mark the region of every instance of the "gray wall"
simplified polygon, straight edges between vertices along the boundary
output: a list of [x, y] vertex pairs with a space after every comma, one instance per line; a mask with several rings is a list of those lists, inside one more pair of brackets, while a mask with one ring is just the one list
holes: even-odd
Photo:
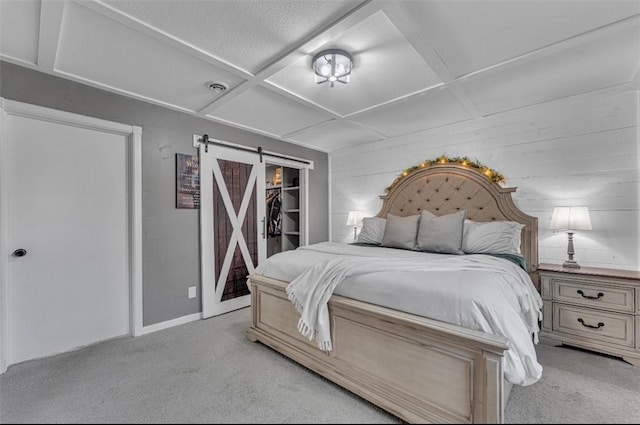
[[314, 169], [309, 171], [309, 243], [328, 240], [328, 161], [327, 154], [230, 127], [197, 117], [119, 95], [4, 62], [0, 62], [0, 97], [135, 126], [142, 126], [142, 161], [143, 301], [143, 321], [145, 326], [173, 319], [201, 311], [200, 289], [196, 299], [187, 299], [188, 286], [199, 286], [200, 279], [199, 250], [199, 210], [175, 209], [175, 153], [197, 154], [197, 149], [192, 147], [192, 134], [208, 134], [214, 138], [253, 147], [261, 146], [265, 149], [314, 161]]

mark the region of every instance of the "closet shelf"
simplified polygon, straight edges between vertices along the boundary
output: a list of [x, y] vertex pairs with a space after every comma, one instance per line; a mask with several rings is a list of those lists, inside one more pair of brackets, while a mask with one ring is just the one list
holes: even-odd
[[306, 231], [306, 219], [304, 197], [307, 188], [302, 169], [267, 163], [265, 171], [266, 201], [266, 209], [265, 220], [269, 230], [277, 230], [282, 238], [272, 238], [267, 241], [267, 256], [284, 251], [296, 249], [305, 243]]

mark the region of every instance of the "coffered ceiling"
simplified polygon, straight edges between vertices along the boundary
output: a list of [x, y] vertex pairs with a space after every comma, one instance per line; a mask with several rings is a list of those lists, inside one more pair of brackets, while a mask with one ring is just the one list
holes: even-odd
[[[626, 84], [638, 89], [640, 56], [640, 0], [498, 0], [399, 0], [393, 1], [291, 0], [0, 0], [0, 56], [3, 60], [289, 142], [329, 152], [356, 144], [388, 139], [613, 86]], [[313, 55], [327, 48], [341, 48], [352, 54], [355, 64], [349, 84], [315, 84], [311, 63]], [[229, 88], [220, 94], [206, 88], [210, 81], [223, 83]]]

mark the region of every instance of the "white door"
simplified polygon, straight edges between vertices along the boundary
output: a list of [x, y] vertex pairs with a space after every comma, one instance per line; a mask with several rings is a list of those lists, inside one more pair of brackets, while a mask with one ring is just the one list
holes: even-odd
[[7, 365], [65, 351], [99, 341], [129, 333], [129, 274], [128, 157], [126, 136], [23, 116], [7, 115], [5, 119], [6, 185], [6, 245], [8, 256], [6, 319]]
[[203, 318], [214, 316], [250, 305], [250, 293], [247, 284], [247, 276], [252, 273], [257, 265], [266, 258], [265, 209], [265, 165], [257, 154], [218, 146], [209, 146], [207, 153], [202, 145], [200, 151], [200, 209]]

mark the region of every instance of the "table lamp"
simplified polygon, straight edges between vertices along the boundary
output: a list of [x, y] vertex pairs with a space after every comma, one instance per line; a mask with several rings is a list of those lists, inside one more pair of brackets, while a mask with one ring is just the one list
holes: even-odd
[[349, 211], [347, 219], [346, 225], [350, 225], [354, 226], [354, 242], [356, 241], [357, 235], [357, 228], [360, 224], [363, 218], [363, 216], [362, 212], [358, 211]]
[[566, 230], [568, 235], [568, 247], [567, 251], [568, 255], [568, 259], [563, 263], [563, 267], [578, 268], [581, 266], [573, 259], [574, 254], [573, 237], [574, 230], [592, 230], [588, 207], [555, 207], [552, 214], [550, 228], [558, 230]]

